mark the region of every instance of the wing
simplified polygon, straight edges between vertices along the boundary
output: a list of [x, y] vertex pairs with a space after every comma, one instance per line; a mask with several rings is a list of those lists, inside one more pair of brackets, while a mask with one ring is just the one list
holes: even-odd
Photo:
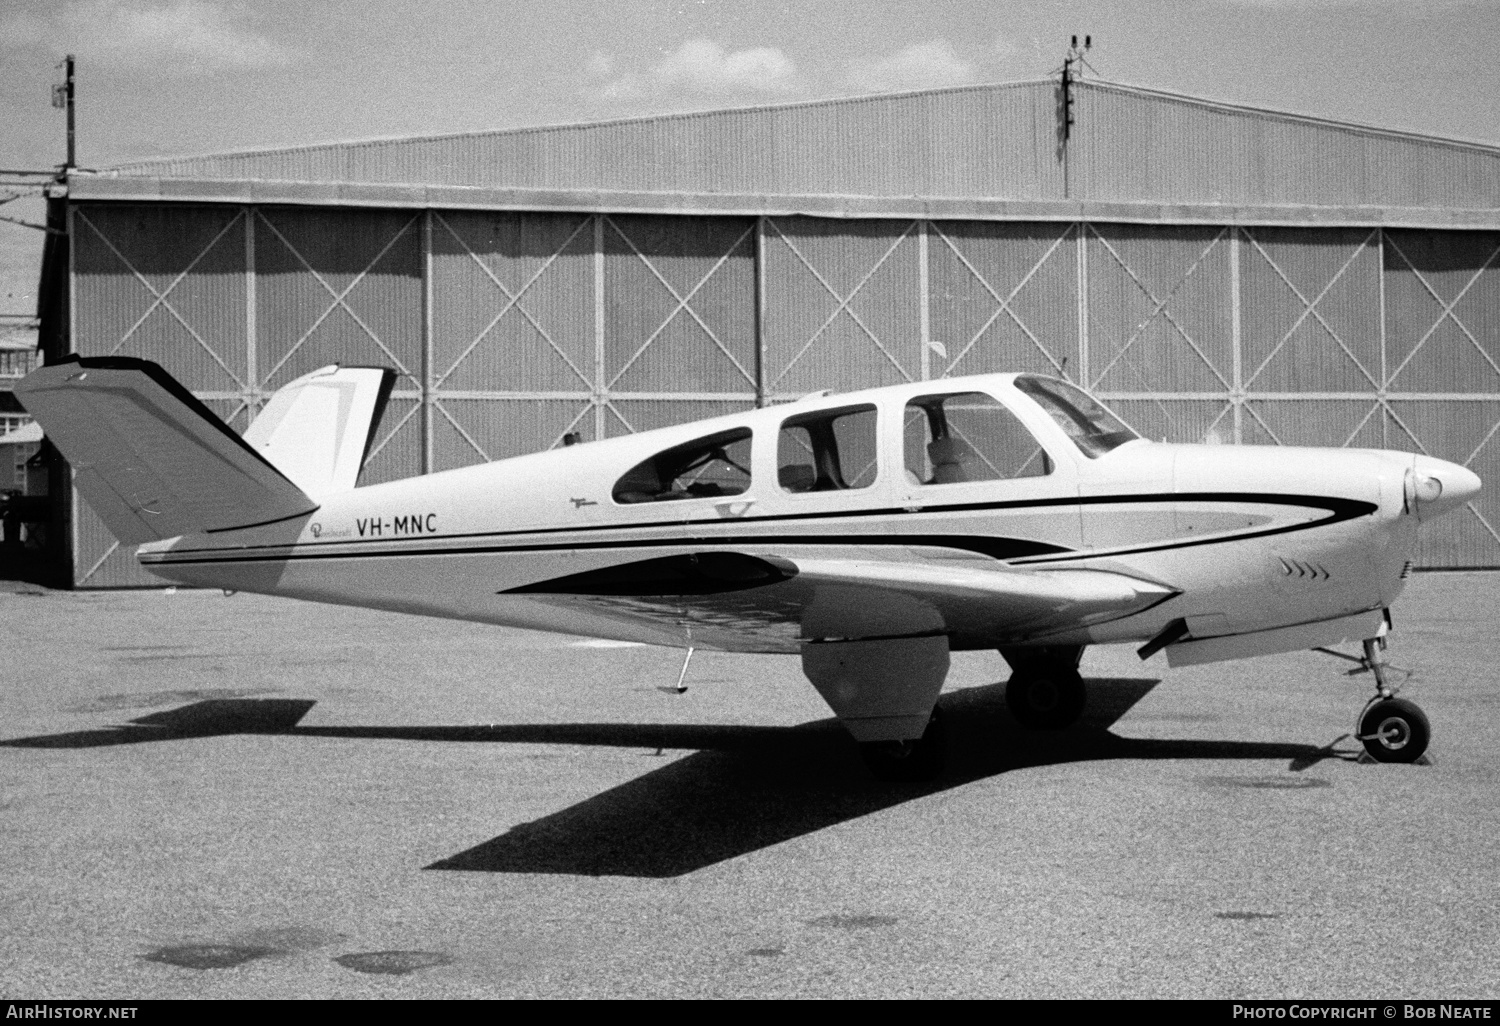
[[585, 610], [639, 627], [664, 628], [691, 644], [734, 651], [796, 652], [806, 640], [880, 639], [945, 634], [972, 647], [996, 647], [1142, 612], [1177, 593], [1173, 588], [1119, 574], [1094, 570], [1029, 571], [1001, 564], [982, 568], [906, 562], [715, 552], [689, 553], [624, 563], [513, 588], [505, 592], [566, 609]]

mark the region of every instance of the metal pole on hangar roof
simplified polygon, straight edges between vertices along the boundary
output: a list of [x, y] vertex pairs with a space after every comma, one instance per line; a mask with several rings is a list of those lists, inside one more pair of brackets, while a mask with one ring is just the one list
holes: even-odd
[[75, 69], [75, 56], [69, 53], [57, 67], [64, 70], [64, 82], [55, 84], [52, 89], [52, 106], [66, 111], [66, 159], [63, 168], [64, 173], [76, 168]]

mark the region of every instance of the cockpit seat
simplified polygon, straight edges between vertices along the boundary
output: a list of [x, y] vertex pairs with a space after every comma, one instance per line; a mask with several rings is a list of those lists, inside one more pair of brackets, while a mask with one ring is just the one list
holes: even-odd
[[781, 487], [788, 492], [806, 492], [812, 489], [816, 480], [816, 473], [813, 467], [805, 464], [794, 464], [778, 468], [778, 480]]
[[928, 483], [937, 484], [966, 482], [971, 478], [964, 466], [965, 462], [974, 456], [974, 452], [968, 444], [951, 436], [934, 439], [927, 447], [928, 458], [933, 468], [933, 473]]

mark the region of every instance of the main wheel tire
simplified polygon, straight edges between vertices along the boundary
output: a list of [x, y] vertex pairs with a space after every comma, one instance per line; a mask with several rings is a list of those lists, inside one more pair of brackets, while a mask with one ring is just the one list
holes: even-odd
[[1082, 678], [1074, 669], [1061, 670], [1019, 671], [1012, 676], [1006, 687], [1006, 703], [1013, 717], [1023, 726], [1031, 729], [1058, 730], [1072, 725], [1082, 714], [1086, 701], [1086, 690]]
[[1418, 706], [1408, 700], [1391, 698], [1373, 702], [1362, 715], [1359, 726], [1360, 739], [1369, 755], [1379, 762], [1394, 763], [1413, 763], [1425, 753], [1430, 739], [1430, 726], [1426, 716]]
[[941, 772], [946, 760], [946, 732], [936, 707], [922, 736], [917, 740], [868, 742], [860, 744], [860, 754], [869, 771], [876, 779], [889, 782], [921, 782], [933, 779]]

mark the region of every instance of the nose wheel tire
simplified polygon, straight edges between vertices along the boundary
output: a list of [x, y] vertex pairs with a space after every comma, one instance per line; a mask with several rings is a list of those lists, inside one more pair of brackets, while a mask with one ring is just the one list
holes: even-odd
[[1050, 669], [1037, 671], [1018, 671], [1011, 678], [1006, 687], [1006, 703], [1013, 717], [1024, 727], [1043, 730], [1059, 730], [1072, 725], [1082, 713], [1086, 702], [1085, 684], [1075, 669]]
[[860, 744], [860, 754], [872, 776], [879, 780], [890, 782], [922, 782], [934, 779], [941, 771], [946, 761], [946, 733], [938, 711], [935, 707], [922, 738], [913, 740], [868, 742]]
[[1369, 755], [1379, 762], [1394, 763], [1412, 763], [1421, 757], [1427, 749], [1430, 737], [1430, 726], [1426, 716], [1418, 706], [1407, 700], [1395, 698], [1384, 698], [1373, 701], [1362, 714], [1359, 723], [1359, 738]]

